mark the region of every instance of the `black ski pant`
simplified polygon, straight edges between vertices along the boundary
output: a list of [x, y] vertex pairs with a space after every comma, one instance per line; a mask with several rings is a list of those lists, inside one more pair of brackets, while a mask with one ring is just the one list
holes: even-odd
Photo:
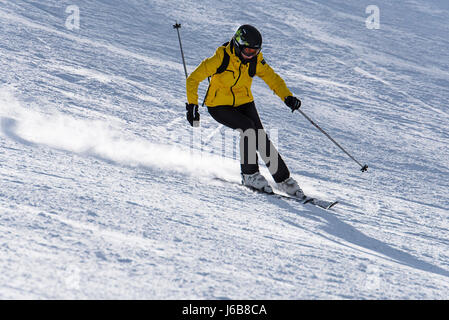
[[261, 156], [270, 172], [276, 182], [281, 182], [290, 177], [290, 173], [284, 161], [270, 140], [264, 129], [256, 108], [254, 102], [251, 102], [237, 107], [229, 106], [222, 106], [208, 107], [208, 111], [213, 118], [218, 122], [230, 128], [240, 131], [240, 144], [241, 172], [245, 174], [252, 174], [259, 171], [257, 152]]

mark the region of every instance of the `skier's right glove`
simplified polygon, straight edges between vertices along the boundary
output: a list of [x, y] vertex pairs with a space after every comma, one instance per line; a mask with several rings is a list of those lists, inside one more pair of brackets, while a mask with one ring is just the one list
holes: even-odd
[[287, 96], [284, 101], [287, 106], [291, 108], [292, 112], [299, 109], [301, 105], [301, 101], [295, 97], [293, 96]]
[[188, 121], [192, 127], [199, 127], [200, 115], [198, 111], [198, 105], [186, 103], [186, 117]]

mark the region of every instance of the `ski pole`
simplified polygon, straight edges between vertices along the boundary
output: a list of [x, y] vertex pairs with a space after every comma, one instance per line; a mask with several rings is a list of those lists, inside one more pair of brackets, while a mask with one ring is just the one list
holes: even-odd
[[345, 153], [354, 161], [361, 167], [361, 171], [363, 172], [367, 171], [368, 167], [368, 165], [363, 165], [358, 161], [341, 146], [328, 134], [321, 128], [311, 119], [302, 111], [299, 109], [297, 109], [306, 119], [320, 131], [328, 138], [338, 147]]
[[[186, 78], [187, 80], [188, 76], [185, 60], [182, 46], [180, 34], [179, 29], [181, 28], [181, 24], [180, 24], [176, 21], [175, 25], [173, 25], [173, 28], [177, 30], [178, 38], [181, 52], [184, 69]], [[198, 127], [199, 125], [199, 119], [198, 106], [196, 106], [194, 119], [193, 123], [193, 127]], [[186, 102], [186, 107], [188, 107], [188, 105]]]
[[183, 63], [186, 79], [188, 76], [185, 60], [182, 46], [180, 34], [179, 29], [181, 28], [181, 24], [178, 24], [177, 20], [174, 26], [173, 24], [173, 28], [177, 30], [178, 38], [181, 52]]

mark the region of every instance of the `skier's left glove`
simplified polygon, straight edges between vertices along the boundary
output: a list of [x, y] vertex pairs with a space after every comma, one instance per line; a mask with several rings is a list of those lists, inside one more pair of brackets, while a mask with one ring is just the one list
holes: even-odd
[[301, 101], [297, 98], [293, 96], [287, 96], [284, 101], [287, 106], [291, 108], [292, 112], [299, 109], [301, 106]]
[[186, 117], [188, 121], [192, 127], [199, 127], [200, 115], [198, 111], [198, 105], [190, 104], [186, 103]]

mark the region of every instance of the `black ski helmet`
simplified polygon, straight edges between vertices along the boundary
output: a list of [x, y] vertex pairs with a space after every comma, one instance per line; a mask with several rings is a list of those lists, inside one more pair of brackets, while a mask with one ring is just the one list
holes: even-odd
[[262, 37], [259, 31], [254, 27], [250, 25], [241, 25], [237, 30], [235, 34], [232, 39], [232, 43], [236, 54], [243, 62], [248, 62], [242, 55], [242, 51], [246, 48], [257, 49], [257, 55], [260, 51], [262, 46]]

